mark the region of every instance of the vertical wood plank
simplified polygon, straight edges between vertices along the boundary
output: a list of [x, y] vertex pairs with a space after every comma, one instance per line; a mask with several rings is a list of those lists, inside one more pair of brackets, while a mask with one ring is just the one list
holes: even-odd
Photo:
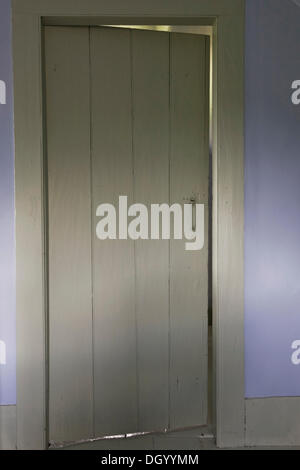
[[[136, 331], [135, 318], [135, 287], [134, 244], [133, 240], [107, 240], [101, 241], [96, 238], [95, 224], [99, 219], [94, 218], [93, 223], [94, 347], [95, 425], [95, 435], [110, 435], [137, 431]], [[93, 193], [93, 214], [95, 215], [97, 206], [102, 203], [111, 203], [117, 207], [119, 195], [128, 195], [128, 205], [133, 201], [132, 130], [130, 51], [130, 31], [105, 28], [92, 28], [91, 34], [92, 94], [92, 153]]]
[[45, 282], [43, 231], [43, 186], [42, 182], [43, 166], [43, 132], [41, 116], [42, 100], [41, 59], [41, 28], [39, 18], [34, 15], [22, 15], [14, 13], [13, 19], [14, 59], [14, 99], [15, 163], [16, 246], [16, 293], [17, 337], [17, 445], [18, 449], [46, 449], [46, 412], [45, 371], [46, 367], [45, 342], [45, 297], [44, 280]]
[[237, 10], [235, 15], [224, 15], [218, 19], [217, 40], [215, 58], [215, 83], [217, 88], [214, 92], [215, 113], [214, 164], [215, 184], [214, 241], [213, 261], [214, 265], [214, 310], [215, 314], [214, 335], [214, 346], [216, 362], [216, 436], [218, 446], [222, 447], [243, 446], [245, 441], [244, 344], [244, 147], [244, 68], [243, 60], [244, 54], [244, 0], [237, 0]]
[[[150, 216], [150, 204], [159, 203], [168, 203], [169, 199], [169, 34], [147, 31], [132, 31], [133, 97], [134, 121], [133, 133], [134, 150], [134, 193], [135, 201], [146, 205]], [[136, 284], [136, 304], [138, 371], [139, 431], [149, 431], [168, 428], [168, 363], [169, 275], [169, 241], [137, 240], [135, 244]]]
[[45, 31], [46, 102], [49, 216], [49, 385], [50, 389], [49, 404], [49, 432], [50, 440], [61, 441], [69, 441], [92, 437], [93, 433], [92, 420], [93, 407], [92, 346], [92, 297], [91, 274], [91, 208], [90, 185], [90, 135], [89, 82], [89, 28], [47, 27]]
[[201, 251], [185, 251], [184, 241], [171, 240], [170, 277], [170, 365], [171, 427], [180, 427], [205, 424], [207, 417], [207, 307], [208, 285], [208, 178], [209, 166], [208, 117], [208, 76], [209, 64], [206, 55], [205, 38], [194, 35], [173, 34], [171, 38], [171, 165], [170, 182], [171, 202], [183, 202], [195, 195], [198, 203], [205, 203], [205, 245]]

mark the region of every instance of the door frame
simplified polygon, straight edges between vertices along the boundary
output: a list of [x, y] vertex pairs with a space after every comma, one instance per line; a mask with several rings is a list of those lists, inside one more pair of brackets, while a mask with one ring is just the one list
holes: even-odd
[[119, 0], [12, 0], [13, 19], [14, 101], [15, 125], [15, 193], [16, 215], [16, 270], [17, 354], [17, 449], [46, 449], [48, 445], [47, 399], [48, 395], [47, 366], [48, 347], [47, 336], [47, 234], [45, 229], [46, 209], [44, 167], [44, 150], [42, 66], [42, 25], [156, 24], [171, 25], [211, 25], [213, 29], [213, 264], [212, 268], [213, 288], [213, 390], [214, 432], [218, 447], [233, 447], [243, 446], [245, 441], [244, 421], [245, 417], [244, 380], [244, 19], [245, 0], [151, 0]]

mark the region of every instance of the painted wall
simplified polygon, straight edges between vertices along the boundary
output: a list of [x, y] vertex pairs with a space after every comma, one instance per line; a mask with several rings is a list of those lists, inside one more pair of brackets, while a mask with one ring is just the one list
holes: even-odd
[[300, 105], [293, 104], [291, 98], [291, 84], [300, 77], [300, 0], [248, 0], [246, 14], [246, 123], [245, 186], [245, 316], [246, 364], [246, 396], [251, 397], [300, 395], [300, 364], [293, 364], [299, 357], [291, 345], [300, 338]]
[[[297, 351], [292, 349], [293, 342], [300, 340], [300, 247], [300, 105], [293, 104], [291, 99], [293, 82], [300, 79], [300, 0], [247, 0], [246, 23], [246, 90], [245, 197], [245, 285], [246, 397], [300, 395], [300, 366]], [[0, 0], [0, 97], [2, 81], [6, 83], [6, 104], [0, 104], [0, 356], [5, 364], [0, 364], [0, 404], [14, 404], [16, 400], [15, 393], [15, 296], [14, 241], [13, 160], [12, 75], [11, 59], [10, 0]], [[4, 353], [4, 342], [6, 347], [6, 359]]]
[[15, 339], [16, 332], [15, 323], [15, 277], [14, 202], [14, 167], [13, 144], [13, 113], [12, 80], [11, 38], [10, 15], [10, 0], [0, 0], [0, 405], [16, 404]]

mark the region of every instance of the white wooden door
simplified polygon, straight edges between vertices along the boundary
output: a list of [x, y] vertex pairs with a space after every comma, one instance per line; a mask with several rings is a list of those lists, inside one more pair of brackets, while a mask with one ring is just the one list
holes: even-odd
[[[205, 36], [111, 28], [45, 27], [45, 74], [48, 186], [49, 316], [49, 432], [51, 441], [73, 441], [106, 435], [180, 428], [205, 424], [207, 419], [207, 310], [208, 276], [208, 65], [207, 40]], [[102, 203], [118, 204], [119, 195], [128, 195], [128, 204], [185, 203], [192, 197], [205, 204], [205, 244], [201, 251], [185, 251], [185, 240], [99, 240], [96, 236], [96, 207]]]

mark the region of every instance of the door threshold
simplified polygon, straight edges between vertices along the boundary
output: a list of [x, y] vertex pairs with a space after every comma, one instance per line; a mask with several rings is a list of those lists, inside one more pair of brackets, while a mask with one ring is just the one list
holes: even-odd
[[166, 429], [158, 431], [148, 431], [144, 432], [128, 433], [116, 435], [109, 435], [101, 436], [93, 438], [71, 441], [49, 441], [49, 450], [53, 449], [61, 449], [74, 446], [102, 441], [120, 440], [131, 439], [154, 435], [158, 436], [183, 437], [192, 437], [200, 439], [214, 439], [214, 434], [213, 434], [211, 426], [207, 425], [198, 426], [178, 428], [170, 430], [171, 429]]

